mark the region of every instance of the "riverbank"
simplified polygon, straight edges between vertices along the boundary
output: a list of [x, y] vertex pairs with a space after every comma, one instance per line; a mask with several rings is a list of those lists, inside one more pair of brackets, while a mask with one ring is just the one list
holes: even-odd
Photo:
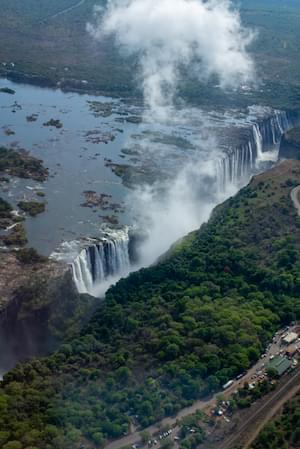
[[118, 99], [121, 97], [127, 102], [131, 104], [141, 104], [142, 100], [142, 94], [138, 91], [134, 92], [127, 86], [121, 89], [113, 88], [109, 89], [94, 82], [86, 82], [88, 81], [74, 78], [67, 79], [54, 76], [52, 77], [41, 74], [21, 72], [21, 71], [7, 69], [0, 66], [0, 78], [5, 79], [17, 84], [26, 84], [38, 87], [45, 88], [58, 89], [66, 93], [76, 93], [82, 95], [89, 95], [97, 97], [106, 97]]

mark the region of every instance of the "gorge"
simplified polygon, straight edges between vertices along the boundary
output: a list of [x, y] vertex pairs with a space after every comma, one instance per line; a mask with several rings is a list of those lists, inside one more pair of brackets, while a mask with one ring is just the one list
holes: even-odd
[[[284, 346], [285, 333], [300, 332], [300, 219], [297, 211], [300, 180], [299, 126], [300, 122], [299, 1], [293, 0], [47, 0], [2, 0], [0, 19], [0, 302], [0, 449], [233, 449], [225, 439], [240, 441], [241, 432], [263, 403], [260, 418], [269, 405], [269, 393], [275, 401], [282, 385], [288, 390], [290, 375], [295, 383], [300, 377], [299, 355]], [[283, 351], [295, 359], [288, 362], [294, 371], [278, 380], [267, 364]], [[298, 436], [297, 410], [291, 420]], [[270, 436], [267, 449], [279, 449]], [[279, 426], [278, 442], [283, 435]]]
[[[225, 196], [232, 192], [231, 188], [237, 189], [246, 184], [253, 175], [258, 173], [278, 161], [279, 147], [282, 135], [294, 127], [299, 123], [299, 111], [274, 111], [272, 115], [247, 127], [243, 139], [243, 143], [236, 147], [227, 147], [223, 150], [225, 154], [214, 162], [216, 169], [213, 176], [216, 192], [215, 205], [218, 201], [218, 193]], [[103, 295], [108, 287], [117, 280], [144, 265], [143, 241], [138, 241], [139, 245], [135, 250], [138, 259], [131, 263], [130, 252], [130, 236], [126, 227], [123, 230], [106, 229], [106, 238], [87, 243], [83, 242], [84, 247], [71, 263], [74, 282], [80, 293], [88, 293], [94, 296]], [[149, 238], [146, 234], [152, 232], [147, 229], [142, 229], [145, 241]], [[201, 205], [201, 199], [195, 203], [195, 209]], [[192, 227], [187, 231], [193, 231]], [[80, 249], [80, 242], [77, 243]], [[157, 258], [161, 254], [156, 254]]]

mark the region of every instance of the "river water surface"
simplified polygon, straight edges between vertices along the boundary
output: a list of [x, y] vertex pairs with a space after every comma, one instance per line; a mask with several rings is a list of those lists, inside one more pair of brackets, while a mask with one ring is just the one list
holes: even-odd
[[[39, 200], [31, 189], [44, 190], [48, 208], [45, 213], [26, 220], [26, 227], [30, 244], [34, 246], [42, 253], [48, 255], [62, 241], [89, 235], [96, 235], [102, 219], [97, 216], [109, 213], [112, 211], [100, 212], [79, 205], [84, 202], [83, 191], [91, 190], [101, 193], [112, 195], [114, 202], [123, 203], [127, 189], [122, 184], [120, 179], [105, 164], [105, 158], [121, 163], [120, 151], [136, 126], [135, 124], [114, 122], [119, 115], [114, 113], [107, 117], [95, 117], [86, 101], [110, 102], [114, 107], [117, 103], [111, 99], [74, 94], [67, 94], [62, 91], [12, 83], [6, 80], [0, 80], [0, 87], [10, 87], [16, 91], [16, 95], [0, 94], [0, 112], [1, 116], [0, 133], [0, 145], [29, 149], [31, 154], [43, 160], [45, 166], [49, 168], [49, 179], [43, 183], [13, 178], [8, 186], [2, 184], [2, 196], [6, 196], [15, 205], [22, 198]], [[85, 134], [91, 131], [101, 133], [91, 135], [95, 137], [112, 134], [115, 141], [99, 144], [88, 142]], [[52, 118], [61, 121], [64, 126], [60, 129], [42, 125]], [[29, 122], [26, 118], [36, 113], [36, 121]], [[128, 222], [127, 218], [120, 214], [120, 220]], [[7, 130], [12, 130], [15, 134], [8, 135]], [[119, 113], [122, 105], [117, 105]]]
[[[73, 93], [67, 93], [57, 90], [13, 83], [0, 78], [0, 87], [9, 87], [15, 91], [14, 95], [0, 93], [0, 145], [15, 148], [23, 148], [44, 161], [44, 165], [49, 169], [49, 179], [43, 183], [11, 177], [10, 183], [0, 183], [1, 196], [8, 199], [15, 207], [20, 200], [39, 200], [35, 192], [41, 191], [45, 192], [46, 211], [34, 218], [28, 217], [25, 223], [30, 245], [35, 247], [40, 253], [48, 255], [63, 242], [88, 237], [96, 237], [107, 220], [102, 217], [115, 215], [121, 225], [131, 225], [135, 223], [137, 211], [132, 202], [133, 197], [121, 178], [114, 174], [109, 164], [130, 164], [137, 169], [136, 184], [169, 178], [169, 186], [176, 183], [177, 174], [188, 162], [203, 163], [219, 161], [228, 149], [239, 144], [239, 140], [249, 140], [249, 131], [257, 120], [261, 120], [273, 112], [265, 108], [254, 107], [241, 111], [204, 111], [196, 108], [173, 111], [162, 121], [147, 117], [142, 109], [117, 99]], [[105, 209], [82, 207], [85, 200], [83, 191], [93, 191], [99, 194], [111, 195], [110, 202], [116, 204]], [[63, 127], [45, 126], [50, 119], [59, 120]], [[221, 196], [208, 199], [210, 204], [216, 204]], [[208, 188], [201, 197], [208, 195]], [[241, 180], [242, 185], [249, 178]]]

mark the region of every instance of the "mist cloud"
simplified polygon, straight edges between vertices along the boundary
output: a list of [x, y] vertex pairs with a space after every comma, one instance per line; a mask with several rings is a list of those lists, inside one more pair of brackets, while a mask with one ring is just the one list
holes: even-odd
[[180, 68], [193, 68], [199, 79], [206, 79], [217, 74], [221, 87], [234, 86], [238, 83], [245, 83], [253, 78], [254, 69], [252, 61], [247, 52], [247, 48], [253, 39], [254, 33], [250, 30], [243, 28], [238, 11], [233, 9], [230, 0], [110, 0], [105, 10], [100, 9], [96, 10], [96, 25], [88, 24], [88, 30], [96, 39], [101, 39], [105, 36], [114, 35], [118, 44], [127, 55], [138, 55], [140, 63], [142, 85], [146, 102], [153, 109], [164, 107], [172, 102], [180, 79]]
[[147, 237], [140, 249], [140, 261], [142, 266], [147, 266], [155, 262], [158, 256], [167, 251], [172, 244], [207, 220], [213, 208], [217, 203], [217, 199], [220, 200], [226, 197], [218, 194], [215, 176], [215, 168], [213, 160], [204, 162], [200, 160], [188, 163], [176, 177], [171, 184], [168, 182], [159, 185], [159, 189], [155, 186], [138, 189], [131, 193], [130, 198], [131, 202], [135, 204], [135, 208], [140, 211], [141, 217], [139, 227], [147, 232]]
[[[211, 76], [216, 76], [221, 88], [236, 87], [240, 84], [247, 84], [254, 80], [254, 64], [247, 50], [254, 37], [254, 32], [243, 27], [238, 11], [233, 8], [230, 0], [109, 0], [106, 8], [95, 8], [95, 24], [88, 24], [87, 29], [94, 38], [101, 40], [108, 36], [113, 36], [118, 46], [125, 55], [137, 57], [140, 69], [138, 74], [144, 94], [146, 106], [144, 113], [145, 123], [156, 129], [155, 125], [168, 125], [169, 135], [180, 128], [190, 127], [192, 117], [201, 114], [200, 110], [192, 110], [186, 106], [179, 111], [174, 102], [179, 85], [184, 83], [183, 73], [191, 73], [201, 81], [207, 81]], [[140, 260], [143, 267], [151, 264], [178, 239], [207, 220], [214, 206], [236, 192], [237, 186], [227, 186], [226, 191], [220, 191], [215, 163], [222, 152], [218, 147], [217, 141], [211, 133], [208, 140], [205, 122], [200, 125], [196, 124], [192, 125], [192, 143], [197, 149], [192, 159], [187, 155], [186, 161], [178, 171], [174, 170], [174, 176], [151, 186], [137, 188], [129, 194], [128, 204], [132, 205], [138, 226], [147, 236], [140, 248]], [[150, 149], [145, 141], [141, 140], [138, 144], [148, 156], [150, 151], [155, 159], [161, 157], [160, 150], [152, 141]]]

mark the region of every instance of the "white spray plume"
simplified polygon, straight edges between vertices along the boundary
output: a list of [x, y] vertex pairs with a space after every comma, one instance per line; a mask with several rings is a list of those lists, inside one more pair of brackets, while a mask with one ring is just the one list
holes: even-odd
[[114, 35], [121, 48], [129, 55], [137, 55], [140, 61], [142, 81], [145, 99], [152, 111], [160, 108], [164, 108], [172, 102], [180, 77], [180, 67], [196, 72], [199, 79], [204, 79], [214, 75], [218, 76], [221, 87], [234, 86], [240, 82], [247, 82], [253, 78], [254, 70], [252, 61], [246, 50], [252, 40], [255, 33], [242, 27], [239, 14], [232, 6], [230, 0], [110, 0], [104, 13], [100, 7], [94, 11], [97, 17], [96, 25], [88, 24], [87, 29], [95, 38], [100, 39], [108, 35]]
[[218, 184], [216, 178], [216, 168], [213, 160], [205, 161], [200, 159], [186, 164], [173, 181], [146, 188], [137, 189], [130, 194], [129, 201], [140, 214], [139, 226], [149, 234], [140, 249], [140, 262], [142, 266], [147, 266], [155, 262], [158, 256], [167, 251], [171, 245], [183, 236], [196, 229], [204, 222], [208, 220], [212, 210], [217, 204], [236, 192], [237, 188], [231, 184], [224, 192], [218, 191]]
[[[254, 80], [254, 64], [247, 51], [255, 35], [252, 31], [243, 27], [238, 11], [234, 9], [230, 0], [108, 0], [107, 8], [95, 8], [95, 24], [87, 24], [87, 29], [94, 38], [100, 40], [108, 36], [114, 36], [121, 50], [128, 56], [137, 56], [140, 68], [139, 75], [143, 89], [146, 106], [144, 115], [148, 124], [167, 124], [177, 130], [190, 122], [192, 115], [199, 112], [186, 108], [180, 112], [173, 103], [179, 85], [184, 83], [183, 74], [191, 73], [203, 82], [213, 76], [217, 77], [220, 88], [234, 87]], [[229, 186], [226, 192], [219, 192], [214, 159], [221, 156], [212, 135], [210, 140], [206, 142], [201, 133], [205, 134], [205, 124], [198, 130], [199, 142], [192, 141], [199, 150], [192, 162], [187, 155], [187, 161], [179, 172], [174, 175], [174, 179], [149, 187], [137, 189], [129, 195], [128, 204], [132, 204], [140, 226], [149, 235], [140, 249], [141, 263], [146, 266], [154, 262], [157, 257], [169, 248], [172, 243], [207, 220], [214, 206], [236, 191], [236, 186]], [[156, 147], [153, 142], [150, 150], [144, 142], [139, 141], [146, 154], [151, 150], [154, 158], [160, 157], [159, 151], [155, 154]], [[201, 152], [203, 140], [207, 150]]]

